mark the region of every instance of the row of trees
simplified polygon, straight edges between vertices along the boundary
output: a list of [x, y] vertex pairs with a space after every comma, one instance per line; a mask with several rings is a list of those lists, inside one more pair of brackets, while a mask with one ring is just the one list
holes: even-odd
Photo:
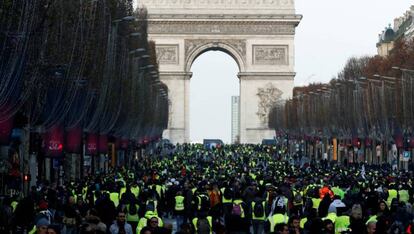
[[402, 147], [404, 137], [409, 140], [413, 133], [414, 121], [414, 70], [414, 42], [401, 39], [395, 42], [395, 46], [388, 57], [377, 56], [373, 57], [351, 58], [338, 76], [326, 84], [314, 84], [304, 87], [296, 87], [293, 92], [293, 98], [280, 105], [274, 106], [269, 116], [269, 126], [279, 131], [300, 137], [309, 136], [324, 137], [328, 138], [335, 137], [342, 139], [362, 138], [386, 142], [393, 141], [400, 147]]
[[135, 140], [152, 139], [161, 136], [163, 130], [167, 128], [168, 114], [168, 94], [167, 87], [159, 81], [154, 43], [147, 40], [147, 13], [145, 9], [133, 10], [132, 0], [67, 1], [61, 0], [6, 0], [1, 2], [0, 17], [0, 127], [3, 138], [8, 138], [16, 116], [22, 116], [32, 131], [49, 132], [58, 129], [68, 132], [82, 132]]

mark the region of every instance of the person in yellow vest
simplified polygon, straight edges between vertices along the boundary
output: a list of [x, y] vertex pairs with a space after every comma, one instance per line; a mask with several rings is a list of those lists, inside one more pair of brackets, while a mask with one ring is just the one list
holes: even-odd
[[202, 212], [198, 214], [198, 216], [193, 219], [192, 222], [194, 228], [195, 234], [211, 234], [213, 231], [213, 225], [212, 218], [211, 216], [207, 216], [206, 213]]
[[260, 234], [264, 233], [264, 227], [266, 219], [266, 201], [263, 201], [258, 199], [254, 201], [253, 201], [251, 205], [252, 209], [252, 219], [253, 233], [256, 234]]
[[224, 189], [223, 187], [222, 198], [222, 205], [224, 214], [226, 214], [230, 213], [232, 207], [233, 193], [232, 189], [229, 187], [225, 187]]
[[409, 192], [408, 190], [404, 188], [405, 189], [400, 189], [398, 192], [398, 194], [400, 202], [404, 202], [406, 204], [409, 202], [410, 198]]
[[303, 191], [302, 191], [298, 188], [297, 188], [293, 190], [293, 194], [292, 201], [293, 206], [291, 210], [291, 214], [292, 214], [300, 216], [302, 215], [303, 205], [304, 204], [303, 199]]
[[[273, 232], [275, 231], [275, 226], [278, 224], [287, 224], [289, 220], [289, 218], [287, 214], [277, 213], [272, 216], [268, 217], [267, 222], [268, 220], [269, 226], [269, 227], [267, 231]], [[265, 232], [267, 233], [269, 232]]]
[[395, 189], [389, 189], [388, 192], [387, 204], [390, 208], [393, 199], [398, 199], [398, 191]]
[[134, 203], [133, 203], [126, 205], [126, 215], [127, 215], [126, 219], [128, 223], [132, 226], [132, 230], [136, 230], [139, 220], [139, 205]]
[[115, 207], [118, 207], [120, 198], [119, 197], [119, 193], [117, 192], [111, 192], [110, 195], [110, 199], [113, 203], [114, 202]]
[[162, 219], [154, 212], [152, 211], [148, 211], [144, 214], [146, 215], [140, 219], [137, 226], [136, 231], [137, 234], [140, 233], [143, 228], [147, 226], [151, 229], [155, 229], [158, 227], [163, 227], [163, 223]]
[[225, 221], [227, 229], [230, 233], [248, 233], [250, 228], [250, 223], [248, 219], [247, 218], [249, 209], [250, 204], [247, 204], [241, 199], [241, 195], [238, 193], [236, 193], [235, 196], [234, 200], [233, 200], [230, 213], [225, 215]]
[[182, 191], [178, 191], [174, 199], [174, 210], [176, 221], [177, 226], [177, 230], [179, 231], [181, 230], [181, 226], [184, 222], [185, 208], [185, 198], [182, 193]]
[[350, 221], [350, 217], [347, 215], [340, 215], [342, 216], [338, 216], [335, 220], [335, 233], [339, 233], [347, 231], [349, 229]]

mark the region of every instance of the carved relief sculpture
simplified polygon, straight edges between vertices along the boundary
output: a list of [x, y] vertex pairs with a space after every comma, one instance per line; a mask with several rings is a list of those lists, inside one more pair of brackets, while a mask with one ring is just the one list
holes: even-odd
[[156, 49], [157, 59], [160, 64], [178, 64], [178, 45], [156, 45]]
[[257, 95], [259, 98], [258, 108], [258, 112], [256, 113], [259, 118], [260, 119], [263, 126], [267, 126], [268, 122], [268, 116], [270, 112], [270, 111], [276, 104], [282, 100], [282, 96], [283, 92], [277, 88], [271, 83], [269, 83], [263, 88], [258, 88], [258, 92]]
[[259, 65], [288, 65], [288, 55], [287, 57], [288, 46], [270, 45], [254, 45], [253, 48], [253, 63]]

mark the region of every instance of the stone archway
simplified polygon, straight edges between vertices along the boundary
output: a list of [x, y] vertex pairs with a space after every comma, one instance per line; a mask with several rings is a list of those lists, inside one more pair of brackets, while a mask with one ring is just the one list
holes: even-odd
[[224, 52], [232, 57], [236, 62], [239, 68], [240, 73], [241, 72], [245, 71], [246, 55], [246, 50], [245, 52], [246, 44], [245, 40], [238, 40], [234, 39], [230, 40], [216, 39], [193, 39], [189, 40], [185, 40], [185, 68], [184, 68], [186, 72], [190, 72], [191, 66], [198, 56], [199, 56], [205, 52], [212, 50], [218, 50]]
[[274, 132], [267, 127], [267, 116], [270, 109], [276, 103], [291, 96], [295, 74], [294, 69], [294, 43], [295, 29], [302, 17], [295, 14], [294, 1], [290, 0], [143, 0], [142, 3], [147, 7], [149, 15], [148, 24], [149, 38], [156, 42], [157, 57], [160, 67], [160, 79], [168, 86], [170, 102], [170, 116], [169, 127], [164, 133], [164, 137], [169, 139], [173, 142], [189, 142], [189, 84], [192, 74], [190, 70], [192, 64], [197, 57], [208, 50], [221, 50], [233, 57], [239, 67], [240, 91], [240, 143], [257, 143], [266, 138], [273, 138]]

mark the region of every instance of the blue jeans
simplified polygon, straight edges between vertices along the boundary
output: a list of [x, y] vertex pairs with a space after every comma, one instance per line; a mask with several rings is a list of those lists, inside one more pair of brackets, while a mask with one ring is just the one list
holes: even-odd
[[177, 215], [176, 217], [177, 231], [180, 231], [181, 230], [181, 226], [184, 222], [184, 216], [182, 215]]
[[75, 226], [69, 226], [65, 225], [65, 227], [62, 233], [65, 234], [77, 234], [77, 227]]
[[259, 220], [254, 220], [252, 221], [253, 227], [253, 234], [264, 234], [264, 223], [266, 222]]

